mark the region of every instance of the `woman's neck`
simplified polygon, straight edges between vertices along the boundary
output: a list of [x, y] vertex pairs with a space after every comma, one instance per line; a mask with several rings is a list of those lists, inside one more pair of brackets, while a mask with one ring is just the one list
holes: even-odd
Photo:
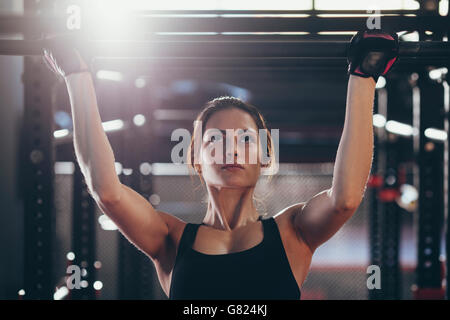
[[258, 220], [259, 215], [253, 203], [253, 197], [254, 187], [250, 188], [224, 188], [208, 187], [209, 199], [207, 212], [203, 222], [204, 224], [209, 225], [217, 229], [226, 230], [233, 230]]

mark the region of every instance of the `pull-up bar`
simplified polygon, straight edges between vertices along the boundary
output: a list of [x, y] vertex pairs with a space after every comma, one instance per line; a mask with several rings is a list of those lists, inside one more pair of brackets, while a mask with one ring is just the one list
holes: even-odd
[[[81, 41], [79, 48], [88, 52], [94, 57], [123, 58], [346, 58], [348, 42], [334, 41], [124, 41], [120, 40], [108, 41]], [[450, 42], [431, 41], [409, 42], [404, 41], [399, 43], [399, 56], [402, 57], [427, 59], [446, 58], [450, 59]], [[41, 55], [46, 40], [0, 40], [0, 55]]]

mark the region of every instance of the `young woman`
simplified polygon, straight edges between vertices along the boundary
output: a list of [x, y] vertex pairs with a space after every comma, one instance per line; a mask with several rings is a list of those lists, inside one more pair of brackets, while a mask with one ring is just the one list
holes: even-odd
[[[65, 79], [69, 93], [74, 127], [74, 143], [77, 159], [91, 193], [98, 205], [116, 224], [124, 235], [141, 250], [148, 255], [155, 265], [160, 283], [167, 296], [172, 299], [300, 299], [300, 289], [307, 275], [314, 251], [337, 232], [354, 213], [362, 200], [371, 167], [373, 147], [373, 134], [372, 119], [375, 84], [378, 77], [388, 71], [396, 59], [398, 43], [396, 36], [376, 31], [363, 31], [353, 37], [349, 52], [349, 76], [345, 123], [335, 162], [332, 185], [309, 200], [302, 199], [268, 218], [263, 219], [254, 206], [253, 193], [261, 172], [261, 150], [258, 151], [256, 164], [249, 161], [250, 146], [258, 142], [258, 129], [267, 129], [263, 116], [255, 107], [236, 98], [224, 97], [209, 101], [197, 118], [202, 124], [194, 128], [194, 132], [200, 130], [203, 134], [200, 148], [196, 151], [192, 142], [188, 159], [206, 187], [209, 198], [207, 210], [202, 224], [187, 223], [166, 212], [155, 210], [147, 200], [120, 182], [115, 172], [113, 152], [101, 125], [92, 78], [88, 67], [76, 50], [62, 46], [57, 40], [49, 42], [44, 51], [44, 58], [50, 68]], [[217, 137], [207, 134], [213, 128], [221, 131], [243, 129], [254, 134], [244, 139], [244, 149], [238, 147], [239, 133], [233, 136], [235, 148], [224, 152], [222, 161], [211, 163], [208, 145], [217, 142]], [[237, 163], [241, 152], [245, 152], [245, 164]], [[226, 156], [234, 160], [233, 165], [224, 165]], [[192, 161], [196, 155], [199, 163]], [[273, 153], [271, 144], [268, 150]]]

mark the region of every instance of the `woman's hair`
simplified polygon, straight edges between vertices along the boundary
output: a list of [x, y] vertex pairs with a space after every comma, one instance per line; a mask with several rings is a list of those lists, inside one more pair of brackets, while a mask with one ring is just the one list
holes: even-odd
[[[253, 119], [258, 129], [265, 129], [267, 134], [267, 148], [266, 153], [269, 157], [270, 160], [268, 164], [262, 166], [267, 169], [268, 173], [273, 172], [274, 164], [274, 153], [272, 137], [265, 120], [261, 112], [256, 107], [249, 103], [245, 102], [238, 98], [227, 96], [222, 96], [209, 101], [204, 105], [203, 110], [199, 113], [194, 122], [193, 132], [187, 154], [187, 159], [188, 169], [196, 171], [194, 165], [195, 154], [194, 145], [194, 140], [197, 135], [199, 130], [202, 133], [208, 121], [213, 114], [220, 111], [233, 108], [242, 110], [249, 114]], [[201, 183], [204, 184], [201, 174], [199, 174]], [[269, 181], [273, 175], [269, 173]], [[254, 200], [258, 201], [260, 200], [254, 197]]]

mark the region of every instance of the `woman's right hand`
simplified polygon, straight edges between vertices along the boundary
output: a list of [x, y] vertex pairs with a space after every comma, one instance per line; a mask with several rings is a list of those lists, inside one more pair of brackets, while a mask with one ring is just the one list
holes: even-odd
[[46, 37], [44, 40], [43, 53], [43, 60], [50, 70], [59, 76], [64, 78], [73, 73], [86, 72], [84, 71], [90, 72], [89, 67], [79, 52], [76, 48], [76, 43], [78, 40], [77, 36], [69, 34], [70, 35], [59, 35]]

